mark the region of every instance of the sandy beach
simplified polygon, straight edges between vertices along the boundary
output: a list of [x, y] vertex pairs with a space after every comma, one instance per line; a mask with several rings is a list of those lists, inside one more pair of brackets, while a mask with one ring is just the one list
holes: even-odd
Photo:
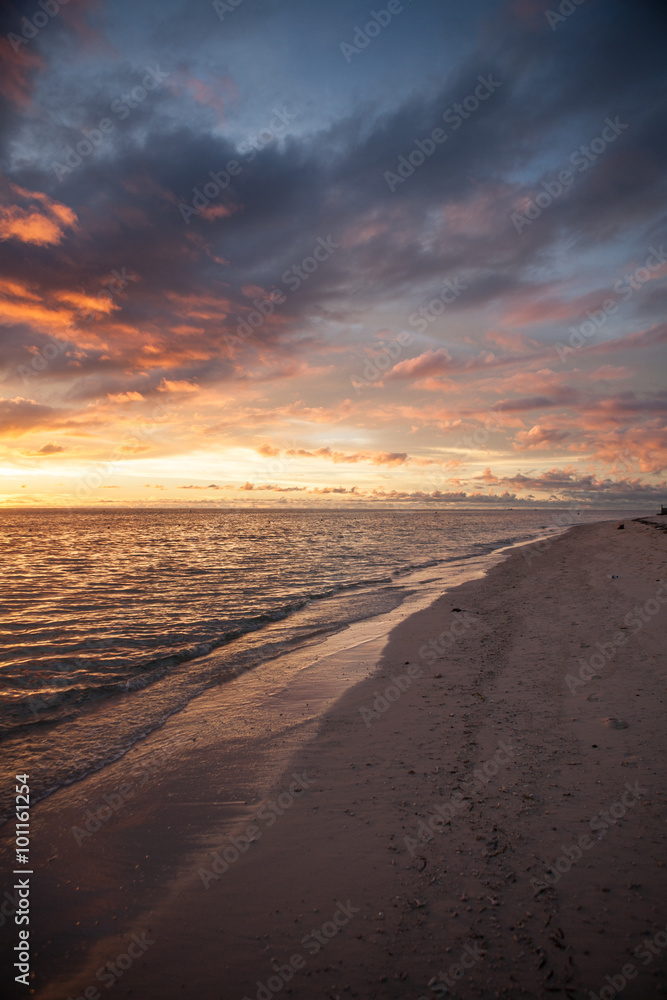
[[44, 1000], [124, 994], [156, 1000], [191, 997], [201, 1000], [338, 997], [504, 997], [641, 998], [666, 993], [667, 887], [665, 878], [664, 619], [667, 596], [667, 538], [656, 519], [581, 525], [554, 539], [517, 549], [480, 580], [464, 583], [393, 629], [388, 639], [371, 638], [340, 658], [343, 697], [314, 705], [332, 663], [323, 663], [302, 688], [270, 690], [275, 709], [289, 716], [278, 737], [263, 731], [259, 714], [223, 740], [222, 705], [242, 718], [250, 687], [267, 682], [258, 671], [204, 695], [115, 765], [48, 798], [33, 810], [36, 880], [32, 995]]
[[667, 2], [362, 0], [11, 0], [0, 5], [0, 997], [36, 1000], [597, 1000], [667, 998], [667, 718], [665, 614], [667, 607], [667, 228]]

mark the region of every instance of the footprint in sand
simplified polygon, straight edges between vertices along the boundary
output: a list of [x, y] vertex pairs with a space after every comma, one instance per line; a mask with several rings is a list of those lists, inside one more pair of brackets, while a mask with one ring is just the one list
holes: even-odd
[[622, 720], [610, 718], [610, 719], [605, 720], [605, 724], [612, 728], [619, 730], [623, 729], [628, 728], [628, 723]]

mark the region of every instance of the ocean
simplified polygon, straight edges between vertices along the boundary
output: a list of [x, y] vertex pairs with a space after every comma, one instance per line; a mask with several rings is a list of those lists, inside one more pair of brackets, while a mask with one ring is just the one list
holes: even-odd
[[[30, 772], [33, 798], [42, 797], [115, 759], [212, 685], [228, 682], [245, 670], [260, 669], [263, 662], [319, 642], [352, 624], [396, 609], [417, 589], [434, 599], [448, 587], [484, 570], [485, 562], [500, 549], [563, 530], [568, 524], [629, 515], [611, 511], [497, 510], [419, 511], [283, 511], [108, 509], [8, 509], [0, 511], [0, 556], [1, 568], [0, 735], [5, 746], [2, 789], [13, 789], [13, 767], [20, 754], [21, 769]], [[0, 819], [8, 816], [9, 802], [0, 797]]]

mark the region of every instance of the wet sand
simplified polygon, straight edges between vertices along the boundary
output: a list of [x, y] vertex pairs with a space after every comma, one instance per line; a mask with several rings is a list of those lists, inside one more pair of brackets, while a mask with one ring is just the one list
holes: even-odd
[[[289, 720], [279, 733], [263, 732], [260, 712], [245, 737], [222, 741], [217, 692], [200, 698], [156, 736], [101, 773], [42, 802], [34, 813], [39, 879], [35, 884], [35, 995], [42, 999], [125, 994], [157, 1000], [272, 997], [575, 997], [648, 997], [666, 991], [667, 901], [665, 880], [664, 635], [667, 570], [667, 536], [653, 524], [613, 521], [579, 527], [540, 545], [520, 548], [481, 579], [461, 585], [393, 629], [388, 640], [363, 642], [335, 668], [359, 680], [321, 716], [312, 699], [334, 661], [322, 661], [298, 699], [277, 682], [263, 697]], [[236, 711], [250, 710], [259, 674], [235, 679]], [[111, 812], [92, 833], [81, 823], [101, 810]]]

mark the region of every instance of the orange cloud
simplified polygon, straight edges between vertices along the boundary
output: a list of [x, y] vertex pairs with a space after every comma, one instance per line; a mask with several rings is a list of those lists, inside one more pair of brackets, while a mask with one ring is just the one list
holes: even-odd
[[49, 456], [65, 452], [65, 448], [52, 443], [48, 443], [36, 451], [24, 452], [26, 456], [36, 457]]
[[0, 294], [9, 295], [15, 298], [25, 299], [34, 302], [40, 302], [40, 296], [29, 290], [27, 286], [11, 280], [0, 278]]
[[480, 475], [473, 478], [477, 479], [482, 480], [488, 485], [494, 485], [500, 482], [499, 478], [492, 473], [489, 466], [482, 471], [484, 472]]
[[51, 407], [36, 403], [23, 397], [16, 397], [12, 399], [0, 399], [0, 434], [11, 436], [19, 436], [37, 427], [47, 425], [55, 411]]
[[200, 387], [187, 380], [170, 380], [163, 378], [157, 387], [159, 391], [177, 393], [197, 393]]
[[78, 217], [68, 206], [53, 200], [41, 192], [32, 192], [16, 185], [10, 184], [12, 194], [31, 204], [27, 207], [15, 205], [0, 206], [0, 240], [16, 239], [21, 242], [42, 246], [52, 246], [61, 243], [67, 228], [74, 228]]
[[110, 295], [106, 294], [100, 297], [95, 297], [78, 292], [73, 291], [55, 292], [55, 299], [73, 306], [78, 310], [86, 314], [93, 312], [103, 315], [110, 314], [112, 311], [120, 309], [119, 305], [113, 301]]
[[61, 332], [69, 329], [72, 318], [72, 311], [67, 309], [57, 310], [48, 309], [45, 305], [36, 303], [32, 301], [13, 301], [7, 299], [0, 301], [0, 324], [9, 325], [20, 323], [30, 324], [41, 330], [48, 332]]
[[8, 208], [0, 208], [0, 239], [16, 239], [22, 242], [45, 246], [58, 244], [62, 238], [63, 232], [56, 223], [39, 213], [26, 211], [16, 206], [12, 206]]
[[107, 398], [113, 403], [122, 403], [129, 402], [142, 401], [146, 398], [141, 393], [134, 391], [128, 391], [128, 392], [113, 394], [107, 394]]

